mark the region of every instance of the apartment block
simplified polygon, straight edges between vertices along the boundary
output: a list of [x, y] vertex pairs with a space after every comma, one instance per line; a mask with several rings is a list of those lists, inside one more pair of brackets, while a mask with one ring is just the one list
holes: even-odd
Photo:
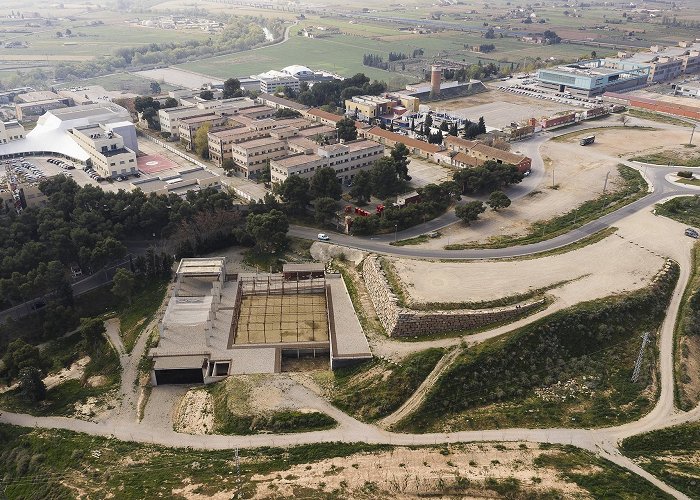
[[287, 156], [288, 152], [287, 140], [271, 137], [262, 138], [243, 142], [231, 145], [231, 156], [236, 165], [235, 171], [241, 173], [247, 178], [257, 178], [265, 169], [268, 160], [274, 160]]
[[211, 128], [224, 126], [228, 123], [228, 118], [224, 116], [220, 116], [212, 113], [206, 115], [195, 117], [181, 119], [179, 122], [178, 133], [181, 143], [185, 145], [187, 149], [193, 150], [194, 144], [194, 138], [196, 133], [203, 127], [207, 125]]

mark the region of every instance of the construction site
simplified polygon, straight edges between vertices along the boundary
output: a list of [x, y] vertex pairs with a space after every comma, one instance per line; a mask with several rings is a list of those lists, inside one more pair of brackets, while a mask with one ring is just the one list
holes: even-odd
[[177, 279], [159, 328], [160, 334], [158, 345], [149, 351], [154, 363], [151, 379], [154, 385], [171, 384], [212, 383], [233, 374], [274, 373], [285, 371], [285, 360], [326, 357], [331, 369], [372, 358], [366, 337], [358, 320], [343, 280], [339, 274], [326, 272], [322, 264], [287, 264], [281, 273], [226, 273], [226, 258], [222, 258], [182, 259], [177, 271]]

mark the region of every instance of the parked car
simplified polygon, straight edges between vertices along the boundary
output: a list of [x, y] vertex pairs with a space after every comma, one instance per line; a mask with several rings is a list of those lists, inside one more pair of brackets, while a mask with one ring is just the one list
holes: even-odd
[[685, 235], [693, 238], [697, 239], [700, 237], [699, 232], [692, 228], [688, 228], [686, 229], [685, 230]]

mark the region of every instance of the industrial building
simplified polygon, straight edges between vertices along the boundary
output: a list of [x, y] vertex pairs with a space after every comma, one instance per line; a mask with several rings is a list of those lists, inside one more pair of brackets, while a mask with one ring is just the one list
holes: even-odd
[[174, 173], [168, 172], [167, 174], [156, 177], [144, 178], [139, 178], [132, 180], [131, 187], [135, 189], [139, 189], [147, 194], [155, 193], [161, 195], [175, 194], [179, 196], [185, 196], [188, 191], [198, 191], [209, 188], [220, 189], [221, 185], [219, 176], [201, 167], [194, 167], [192, 168], [178, 171]]
[[154, 385], [173, 384], [210, 383], [221, 380], [232, 374], [275, 373], [282, 371], [286, 359], [305, 357], [328, 357], [330, 368], [345, 366], [372, 358], [367, 340], [357, 318], [343, 280], [339, 274], [326, 273], [322, 264], [286, 264], [281, 274], [263, 274], [251, 273], [229, 274], [226, 269], [226, 258], [183, 259], [178, 266], [176, 283], [161, 322], [158, 345], [150, 350], [149, 355], [153, 360], [152, 381]]
[[595, 59], [556, 67], [538, 70], [537, 81], [539, 86], [560, 93], [568, 92], [575, 96], [590, 97], [600, 95], [607, 91], [618, 91], [642, 87], [646, 85], [650, 69], [649, 65], [632, 65], [615, 67], [604, 59]]
[[9, 121], [7, 122], [0, 122], [0, 144], [5, 144], [8, 142], [17, 140], [25, 138], [25, 129], [19, 122], [15, 121]]
[[19, 94], [15, 96], [15, 112], [17, 120], [26, 120], [43, 114], [49, 110], [58, 109], [68, 107], [73, 105], [73, 101], [71, 98], [62, 96], [50, 91], [36, 91]]

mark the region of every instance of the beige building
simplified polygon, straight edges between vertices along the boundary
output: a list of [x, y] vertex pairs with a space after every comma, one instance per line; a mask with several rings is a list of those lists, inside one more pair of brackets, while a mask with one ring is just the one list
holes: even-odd
[[194, 138], [196, 133], [203, 127], [208, 125], [211, 128], [220, 127], [226, 125], [228, 121], [227, 117], [211, 113], [206, 115], [188, 118], [186, 118], [179, 120], [178, 134], [180, 141], [187, 149], [192, 150], [194, 147]]
[[395, 109], [398, 112], [417, 112], [419, 108], [419, 98], [411, 96], [399, 94], [388, 94], [385, 96], [372, 96], [370, 95], [358, 96], [345, 100], [346, 115], [355, 116], [359, 119], [364, 120], [374, 118], [393, 113]]
[[271, 137], [265, 137], [231, 145], [231, 150], [232, 158], [236, 165], [235, 171], [242, 173], [247, 178], [257, 178], [265, 169], [268, 160], [274, 160], [287, 156], [288, 152], [287, 140]]
[[10, 121], [8, 122], [0, 122], [0, 144], [5, 144], [11, 141], [25, 138], [25, 129], [19, 122], [15, 121]]
[[271, 161], [271, 176], [273, 184], [284, 182], [290, 175], [300, 175], [306, 177], [312, 177], [318, 168], [325, 167], [330, 167], [334, 169], [339, 180], [346, 183], [350, 182], [357, 172], [371, 168], [376, 160], [384, 156], [384, 146], [375, 142], [367, 140], [358, 140], [345, 143], [318, 147], [315, 153], [308, 154], [308, 150], [297, 155]]
[[91, 156], [89, 161], [100, 176], [107, 177], [127, 176], [137, 173], [136, 153], [130, 149], [124, 146], [124, 139], [119, 135], [109, 130], [103, 125], [87, 125], [89, 126], [78, 127], [71, 130], [72, 137], [79, 146]]

